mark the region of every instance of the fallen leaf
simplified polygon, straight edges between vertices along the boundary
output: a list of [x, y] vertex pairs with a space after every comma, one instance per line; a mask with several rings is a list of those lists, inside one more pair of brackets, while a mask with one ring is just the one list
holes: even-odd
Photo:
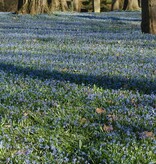
[[83, 141], [79, 140], [79, 149], [83, 148], [82, 147], [82, 142]]
[[29, 113], [25, 112], [23, 114], [25, 117], [28, 116]]
[[140, 138], [144, 139], [147, 138], [155, 138], [154, 133], [152, 132], [145, 131], [141, 133], [140, 134]]
[[117, 120], [117, 116], [116, 118], [115, 114], [110, 114], [108, 115], [107, 116], [107, 117], [110, 122], [115, 121]]
[[81, 124], [85, 124], [87, 121], [87, 119], [86, 118], [82, 118], [80, 121]]
[[100, 114], [105, 113], [106, 113], [106, 110], [103, 108], [97, 108], [96, 111], [96, 113]]
[[103, 129], [105, 132], [109, 132], [113, 131], [113, 129], [112, 125], [108, 125], [108, 126], [104, 124]]

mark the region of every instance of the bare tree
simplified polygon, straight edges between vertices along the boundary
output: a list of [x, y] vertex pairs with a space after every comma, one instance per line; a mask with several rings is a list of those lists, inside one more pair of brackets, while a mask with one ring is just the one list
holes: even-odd
[[3, 11], [5, 10], [5, 7], [4, 0], [0, 0], [0, 10]]
[[18, 0], [18, 9], [17, 13], [26, 14], [30, 14], [34, 15], [35, 14], [50, 13], [50, 12], [59, 10], [63, 11], [67, 11], [68, 9], [67, 3], [66, 0]]
[[139, 1], [137, 0], [125, 0], [124, 4], [127, 4], [125, 6], [125, 10], [140, 10], [139, 3]]
[[35, 14], [48, 13], [49, 11], [47, 0], [19, 0], [18, 3], [18, 13], [27, 14]]
[[100, 0], [92, 0], [93, 7], [93, 11], [96, 12], [100, 12]]
[[138, 0], [112, 0], [112, 10], [123, 10], [121, 9], [126, 10], [140, 10], [139, 4]]
[[142, 19], [141, 28], [143, 33], [145, 33], [156, 34], [156, 0], [142, 0]]
[[73, 0], [73, 10], [79, 12], [80, 12], [81, 8], [81, 0]]
[[112, 0], [112, 5], [111, 9], [112, 11], [117, 10], [122, 10], [123, 8], [124, 0]]

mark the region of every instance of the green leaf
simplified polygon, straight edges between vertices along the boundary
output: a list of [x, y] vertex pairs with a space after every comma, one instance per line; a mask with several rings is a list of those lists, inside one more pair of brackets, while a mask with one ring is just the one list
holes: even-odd
[[82, 142], [83, 141], [79, 140], [79, 149], [83, 148], [82, 147]]

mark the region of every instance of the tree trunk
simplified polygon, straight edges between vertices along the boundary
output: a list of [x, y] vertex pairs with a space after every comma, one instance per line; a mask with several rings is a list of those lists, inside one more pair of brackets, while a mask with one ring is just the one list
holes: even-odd
[[5, 7], [4, 0], [0, 0], [0, 11], [5, 11]]
[[60, 1], [58, 0], [53, 0], [50, 2], [49, 9], [50, 7], [50, 12], [57, 11], [59, 11], [61, 7], [60, 6]]
[[111, 9], [112, 11], [117, 10], [122, 10], [123, 8], [124, 0], [112, 0], [112, 4]]
[[19, 0], [18, 5], [18, 12], [16, 13], [29, 14], [33, 14], [31, 15], [37, 14], [48, 13], [49, 11], [48, 4], [47, 0]]
[[50, 12], [57, 11], [67, 11], [68, 9], [67, 1], [65, 0], [49, 0], [49, 8]]
[[68, 9], [67, 3], [66, 0], [18, 0], [18, 9], [17, 13], [28, 14], [32, 14], [32, 15], [36, 14], [49, 13], [51, 12], [60, 10], [61, 11], [67, 11]]
[[61, 7], [61, 11], [67, 11], [68, 10], [67, 1], [65, 0], [60, 0]]
[[81, 1], [79, 0], [73, 0], [73, 10], [77, 12], [80, 12], [81, 8]]
[[124, 3], [124, 10], [140, 10], [139, 4], [138, 0], [125, 0]]
[[112, 5], [111, 9], [112, 11], [117, 10], [119, 10], [119, 0], [112, 0]]
[[141, 8], [141, 0], [138, 0], [139, 7]]
[[156, 0], [142, 0], [142, 17], [141, 28], [143, 33], [145, 33], [156, 34]]
[[92, 0], [93, 6], [93, 12], [100, 12], [100, 0]]

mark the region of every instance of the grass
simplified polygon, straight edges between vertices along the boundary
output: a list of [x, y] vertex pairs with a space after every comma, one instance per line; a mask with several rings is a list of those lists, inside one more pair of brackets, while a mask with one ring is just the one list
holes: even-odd
[[91, 13], [56, 13], [52, 15], [45, 15], [33, 16], [27, 15], [14, 15], [10, 13], [0, 13], [0, 37], [1, 41], [0, 48], [0, 132], [0, 163], [34, 163], [79, 164], [77, 163], [92, 164], [137, 164], [141, 163], [150, 164], [156, 163], [156, 142], [155, 138], [156, 128], [156, 49], [156, 36], [152, 35], [142, 34], [140, 28], [141, 15], [140, 12], [110, 12], [97, 14]]

